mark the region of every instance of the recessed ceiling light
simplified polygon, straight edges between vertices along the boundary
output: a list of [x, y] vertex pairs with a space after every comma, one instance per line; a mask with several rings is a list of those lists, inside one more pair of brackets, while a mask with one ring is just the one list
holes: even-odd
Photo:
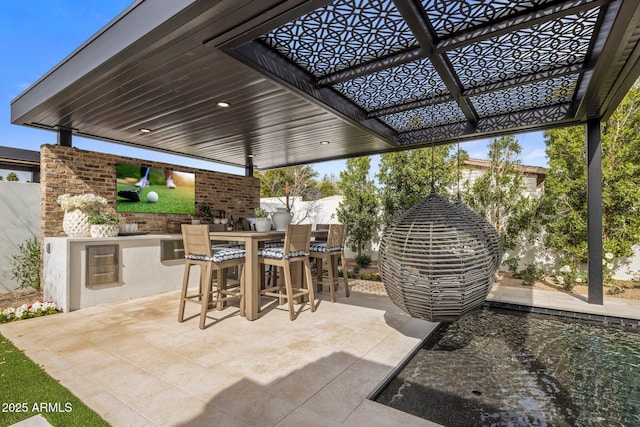
[[216, 104], [220, 107], [221, 107], [225, 108], [230, 106], [231, 105], [227, 102], [221, 101], [223, 102], [219, 102]]
[[252, 158], [255, 156], [252, 154], [248, 154], [247, 156], [248, 158]]
[[145, 133], [150, 133], [151, 131], [150, 129], [146, 128], [143, 128], [139, 129], [140, 132]]
[[323, 145], [329, 145], [330, 143], [330, 141], [322, 140], [324, 141], [320, 141], [320, 144]]

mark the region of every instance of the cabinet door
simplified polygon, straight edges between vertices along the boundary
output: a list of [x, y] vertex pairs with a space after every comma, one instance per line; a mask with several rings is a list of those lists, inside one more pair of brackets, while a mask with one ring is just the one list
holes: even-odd
[[107, 284], [116, 283], [119, 281], [119, 244], [111, 244], [109, 245], [92, 245], [86, 247], [86, 286], [89, 287]]

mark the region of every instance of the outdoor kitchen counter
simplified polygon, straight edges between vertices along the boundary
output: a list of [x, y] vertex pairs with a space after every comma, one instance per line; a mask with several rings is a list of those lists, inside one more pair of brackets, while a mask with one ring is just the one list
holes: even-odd
[[[122, 301], [181, 289], [184, 264], [183, 260], [182, 239], [181, 234], [142, 234], [102, 238], [90, 238], [49, 237], [44, 239], [44, 266], [43, 273], [44, 299], [53, 301], [65, 312], [109, 302]], [[197, 286], [195, 278], [192, 286]]]

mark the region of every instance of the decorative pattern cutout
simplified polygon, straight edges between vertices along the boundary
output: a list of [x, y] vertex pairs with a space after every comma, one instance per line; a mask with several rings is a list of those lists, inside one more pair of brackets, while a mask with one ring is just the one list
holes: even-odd
[[408, 49], [417, 45], [415, 38], [391, 1], [339, 0], [278, 28], [262, 37], [263, 41], [317, 77], [338, 71]]
[[446, 87], [428, 59], [423, 59], [418, 61], [410, 62], [394, 68], [390, 68], [345, 82], [336, 84], [334, 87], [344, 95], [368, 111], [432, 97], [446, 93]]
[[461, 121], [466, 118], [456, 102], [448, 102], [435, 105], [388, 115], [381, 117], [383, 121], [398, 131], [402, 132], [424, 128], [432, 127]]
[[579, 75], [575, 75], [567, 76], [516, 87], [500, 91], [487, 93], [470, 99], [480, 117], [484, 117], [541, 107], [570, 102], [573, 96]]
[[538, 73], [550, 69], [584, 62], [597, 20], [599, 8], [595, 8], [579, 14], [568, 16], [524, 29], [514, 33], [509, 33], [451, 51], [447, 54], [461, 82], [464, 87], [475, 87], [525, 75]]
[[422, 4], [427, 16], [433, 27], [439, 36], [445, 36], [450, 35], [491, 23], [496, 20], [503, 19], [516, 15], [534, 7], [541, 7], [553, 0], [468, 0], [464, 2], [447, 0], [423, 0]]

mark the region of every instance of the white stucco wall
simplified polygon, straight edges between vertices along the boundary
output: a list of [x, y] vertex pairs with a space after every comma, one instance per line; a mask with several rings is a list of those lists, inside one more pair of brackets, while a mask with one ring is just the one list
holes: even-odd
[[20, 253], [18, 246], [33, 236], [40, 238], [40, 184], [36, 183], [16, 182], [10, 182], [0, 181], [0, 293], [14, 292], [20, 284], [11, 278], [12, 255]]
[[[336, 214], [338, 206], [343, 201], [343, 196], [338, 195], [321, 199], [316, 202], [306, 202], [298, 200], [294, 202], [294, 223], [328, 224], [339, 222]], [[521, 241], [516, 250], [510, 251], [509, 256], [517, 256], [520, 260], [520, 269], [524, 269], [528, 263], [533, 262], [548, 273], [559, 268], [560, 257], [555, 253], [544, 246], [544, 235], [532, 242], [526, 241]], [[622, 280], [629, 280], [640, 277], [640, 244], [634, 247], [634, 255], [629, 258], [614, 260], [614, 278]], [[261, 198], [261, 207], [273, 212], [277, 208], [285, 205], [277, 198]], [[371, 256], [373, 260], [377, 260], [379, 243], [375, 242], [364, 251]], [[309, 204], [313, 204], [313, 214], [301, 221], [295, 216], [306, 209], [311, 209]], [[356, 257], [354, 252], [347, 250], [346, 255], [350, 258]], [[534, 189], [535, 179], [526, 184]], [[530, 196], [535, 197], [536, 193], [530, 192]]]

